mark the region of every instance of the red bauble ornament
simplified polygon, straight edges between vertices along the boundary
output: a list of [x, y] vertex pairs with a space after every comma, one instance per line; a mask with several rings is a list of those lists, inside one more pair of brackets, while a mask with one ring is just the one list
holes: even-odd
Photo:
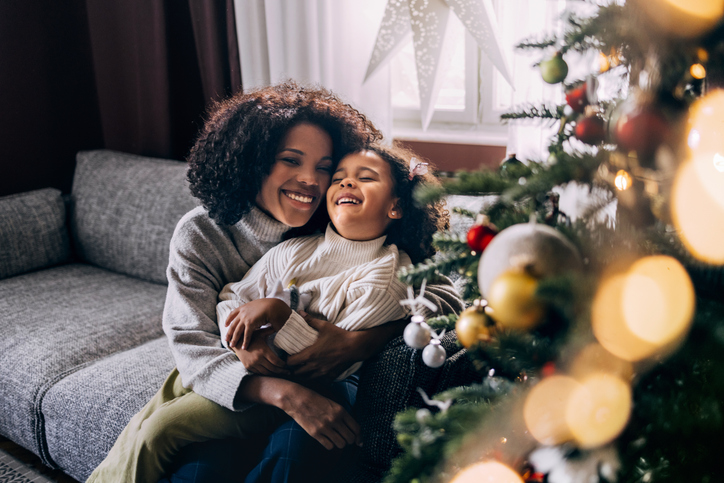
[[498, 232], [491, 224], [479, 224], [474, 226], [467, 232], [467, 243], [471, 250], [478, 252], [482, 252], [492, 240]]
[[587, 105], [589, 105], [589, 101], [587, 93], [587, 85], [584, 81], [584, 83], [570, 90], [566, 94], [566, 102], [575, 112], [579, 113], [583, 113]]
[[606, 130], [604, 120], [595, 115], [592, 115], [579, 120], [576, 124], [574, 133], [576, 138], [587, 144], [596, 145], [604, 141], [606, 137]]
[[642, 106], [620, 116], [615, 128], [615, 135], [619, 148], [625, 152], [634, 151], [640, 156], [652, 156], [669, 134], [669, 124], [661, 112], [652, 106]]

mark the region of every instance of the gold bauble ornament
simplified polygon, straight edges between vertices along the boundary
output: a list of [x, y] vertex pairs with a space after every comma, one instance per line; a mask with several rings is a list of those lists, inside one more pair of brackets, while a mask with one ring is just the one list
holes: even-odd
[[492, 318], [501, 326], [509, 329], [526, 331], [535, 328], [543, 319], [545, 312], [545, 305], [534, 296], [538, 285], [538, 280], [525, 270], [521, 269], [511, 269], [504, 272], [495, 279], [489, 288], [487, 298]]
[[482, 342], [486, 342], [490, 340], [494, 334], [495, 330], [495, 326], [493, 321], [485, 312], [484, 305], [478, 303], [468, 308], [461, 313], [456, 323], [456, 331], [457, 337], [461, 344], [467, 349]]

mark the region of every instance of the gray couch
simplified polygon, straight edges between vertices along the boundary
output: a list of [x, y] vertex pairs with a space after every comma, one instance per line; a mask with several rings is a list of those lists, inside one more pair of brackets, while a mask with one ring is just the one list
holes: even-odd
[[[197, 204], [187, 188], [185, 163], [101, 150], [78, 153], [72, 192], [68, 197], [51, 188], [0, 198], [0, 433], [40, 456], [44, 463], [83, 482], [105, 455], [129, 419], [146, 403], [175, 365], [160, 324], [167, 285], [165, 274], [169, 241], [178, 219]], [[355, 464], [347, 466], [343, 481], [379, 481], [399, 448], [390, 425], [395, 414], [406, 407], [424, 405], [415, 389], [420, 386], [430, 394], [471, 380], [475, 374], [451, 333], [444, 340], [450, 358], [441, 369], [430, 369], [420, 361], [420, 351], [411, 350], [398, 338], [365, 366], [358, 397], [357, 418], [361, 422], [366, 443]]]

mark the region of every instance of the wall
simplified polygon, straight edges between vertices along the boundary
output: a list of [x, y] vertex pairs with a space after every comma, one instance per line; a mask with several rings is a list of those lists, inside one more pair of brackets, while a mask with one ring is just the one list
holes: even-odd
[[412, 150], [435, 165], [440, 172], [453, 172], [457, 170], [474, 171], [484, 166], [492, 168], [497, 168], [502, 160], [506, 157], [506, 146], [493, 146], [451, 143], [414, 141], [401, 139], [394, 140], [404, 147]]

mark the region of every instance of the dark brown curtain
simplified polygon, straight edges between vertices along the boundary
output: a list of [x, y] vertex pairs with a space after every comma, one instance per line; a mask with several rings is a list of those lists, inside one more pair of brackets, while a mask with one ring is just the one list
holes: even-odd
[[233, 0], [11, 0], [0, 4], [0, 143], [5, 148], [0, 157], [0, 195], [51, 186], [70, 192], [75, 154], [78, 150], [103, 148], [183, 160], [192, 144], [210, 102], [242, 89], [234, 21]]

